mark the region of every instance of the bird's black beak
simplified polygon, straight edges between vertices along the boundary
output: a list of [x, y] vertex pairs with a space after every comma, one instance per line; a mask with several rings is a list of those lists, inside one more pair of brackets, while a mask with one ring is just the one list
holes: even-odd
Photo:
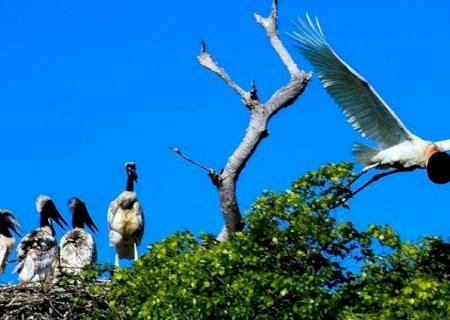
[[84, 224], [88, 226], [89, 228], [94, 234], [98, 232], [98, 228], [97, 227], [93, 221], [88, 211], [85, 203], [75, 196], [74, 198], [70, 199], [69, 202], [69, 207], [72, 212], [73, 216], [73, 218], [72, 223], [74, 228], [77, 227], [83, 227]]
[[98, 231], [98, 228], [97, 227], [93, 221], [90, 217], [90, 215], [87, 220], [89, 220], [85, 222], [86, 224], [95, 235]]
[[65, 226], [68, 226], [67, 222], [65, 220], [60, 213], [56, 211], [52, 217], [52, 218], [61, 228], [65, 230]]
[[21, 230], [19, 231], [24, 232], [23, 228], [20, 226], [18, 222], [15, 219], [11, 221], [11, 225], [10, 229], [17, 235], [20, 237], [22, 237], [22, 234], [17, 230]]

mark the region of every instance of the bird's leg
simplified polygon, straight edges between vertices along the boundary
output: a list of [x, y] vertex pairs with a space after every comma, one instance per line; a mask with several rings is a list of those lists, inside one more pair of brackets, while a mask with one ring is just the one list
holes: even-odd
[[[352, 185], [365, 174], [370, 170], [379, 166], [381, 164], [379, 163], [374, 163], [376, 164], [369, 165], [364, 167], [359, 174], [357, 174], [353, 180], [349, 183], [346, 186], [348, 190], [350, 190]], [[333, 209], [342, 204], [346, 202], [350, 199], [356, 194], [354, 193], [352, 193], [349, 197], [345, 197], [341, 199], [340, 204], [338, 204], [334, 205], [331, 209]], [[359, 190], [358, 188], [357, 192], [361, 191], [363, 189]]]
[[134, 261], [137, 261], [138, 259], [138, 254], [136, 242], [134, 242]]
[[352, 196], [354, 196], [367, 187], [371, 184], [375, 182], [384, 177], [397, 173], [401, 172], [412, 171], [407, 169], [401, 168], [403, 169], [396, 169], [386, 172], [377, 174], [374, 176], [367, 182], [359, 188], [356, 190], [352, 192]]
[[361, 172], [357, 175], [355, 177], [347, 186], [349, 188], [360, 178], [370, 170], [379, 166], [379, 163], [375, 163], [375, 164], [370, 165], [363, 168]]
[[117, 251], [116, 250], [115, 257], [115, 266], [118, 267], [119, 267], [119, 255]]

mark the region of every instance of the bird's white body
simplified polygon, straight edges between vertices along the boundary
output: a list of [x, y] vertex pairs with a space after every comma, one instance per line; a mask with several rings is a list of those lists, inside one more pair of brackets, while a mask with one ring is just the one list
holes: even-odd
[[442, 141], [433, 143], [422, 139], [411, 133], [391, 109], [368, 82], [338, 56], [326, 41], [318, 21], [314, 24], [307, 15], [308, 23], [300, 20], [297, 25], [297, 31], [292, 34], [298, 48], [303, 55], [313, 66], [320, 79], [323, 86], [339, 106], [351, 124], [362, 136], [377, 141], [378, 148], [356, 143], [353, 148], [353, 154], [357, 161], [365, 165], [363, 172], [373, 168], [385, 169], [390, 168], [407, 171], [417, 168], [425, 168], [430, 157], [436, 152], [446, 152], [450, 150], [450, 140]]
[[59, 247], [52, 228], [48, 226], [43, 226], [26, 235], [20, 242], [17, 248], [17, 258], [18, 262], [14, 272], [19, 272], [19, 280], [22, 282], [45, 281], [53, 274], [53, 264], [57, 261], [59, 253]]
[[377, 164], [379, 168], [402, 167], [406, 168], [419, 167], [423, 168], [426, 167], [426, 161], [429, 153], [428, 151], [433, 145], [433, 143], [419, 139], [414, 139], [416, 140], [405, 141], [391, 147], [379, 151], [375, 156], [371, 158], [369, 163], [363, 163], [369, 165], [373, 165]]
[[85, 229], [76, 227], [63, 236], [60, 242], [60, 257], [59, 264], [60, 272], [69, 274], [78, 273], [84, 266], [92, 264], [96, 262], [97, 253], [96, 246], [93, 236], [88, 232]]
[[13, 248], [15, 244], [15, 239], [12, 237], [8, 237], [4, 235], [0, 234], [0, 273], [1, 275], [4, 271], [7, 264], [8, 257]]
[[137, 252], [136, 246], [139, 245], [142, 238], [144, 227], [144, 218], [142, 209], [134, 191], [124, 191], [110, 204], [108, 212], [108, 223], [110, 231], [109, 234], [110, 245], [116, 248], [116, 254], [118, 254], [118, 258], [133, 259], [137, 259]]

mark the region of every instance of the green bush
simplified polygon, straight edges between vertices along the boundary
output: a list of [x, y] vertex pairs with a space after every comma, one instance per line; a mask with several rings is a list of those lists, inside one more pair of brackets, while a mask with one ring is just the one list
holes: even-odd
[[129, 319], [359, 319], [450, 319], [449, 244], [438, 238], [427, 238], [418, 244], [404, 243], [390, 227], [370, 225], [366, 231], [358, 231], [351, 222], [338, 222], [332, 213], [333, 209], [344, 204], [350, 193], [345, 186], [354, 178], [351, 163], [325, 166], [295, 181], [290, 189], [280, 193], [266, 191], [254, 204], [247, 214], [245, 230], [233, 235], [228, 243], [218, 243], [211, 235], [203, 235], [198, 239], [188, 231], [175, 234], [149, 247], [149, 251], [130, 268], [116, 270], [109, 285], [108, 297], [109, 309], [91, 318], [118, 317]]

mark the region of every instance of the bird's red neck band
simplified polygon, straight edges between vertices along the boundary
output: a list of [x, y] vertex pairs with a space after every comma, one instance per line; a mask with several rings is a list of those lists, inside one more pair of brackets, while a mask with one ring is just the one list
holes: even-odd
[[433, 144], [429, 147], [428, 147], [426, 155], [426, 165], [428, 165], [428, 162], [431, 156], [438, 152], [440, 152], [440, 151], [437, 145], [435, 144]]

